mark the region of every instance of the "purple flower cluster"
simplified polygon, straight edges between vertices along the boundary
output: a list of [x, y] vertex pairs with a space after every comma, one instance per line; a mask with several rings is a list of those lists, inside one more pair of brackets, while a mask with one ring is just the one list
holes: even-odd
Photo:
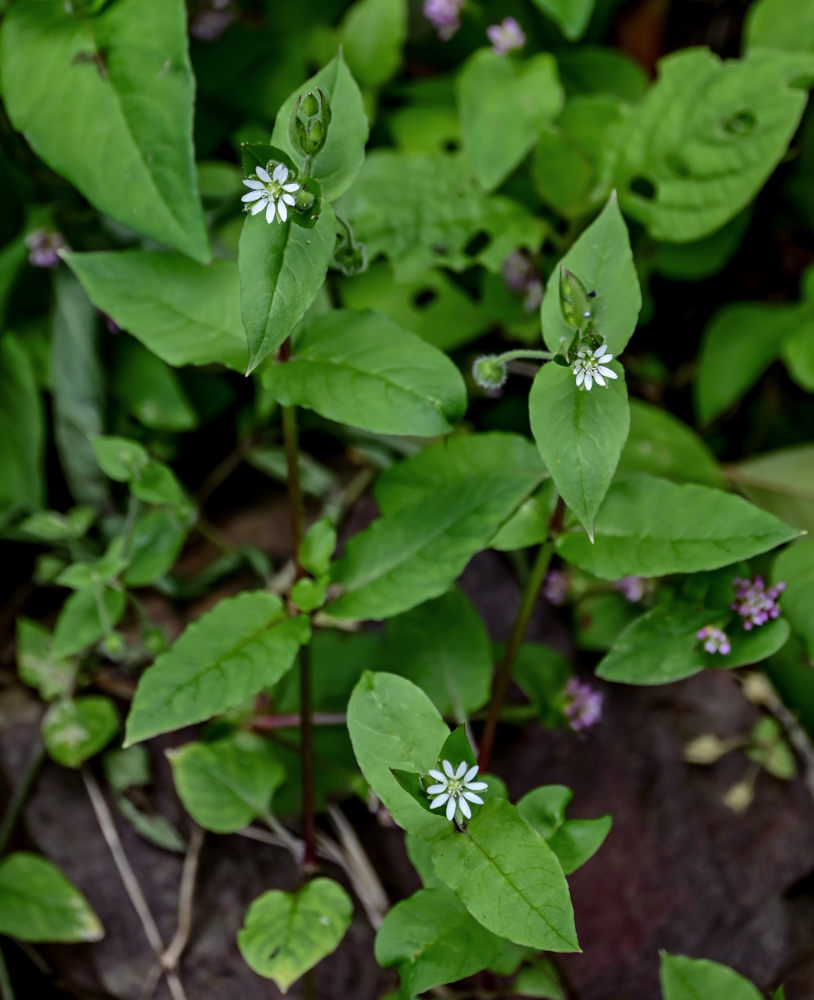
[[631, 603], [638, 603], [647, 595], [649, 590], [648, 583], [644, 578], [637, 576], [626, 576], [614, 582], [614, 588], [623, 594], [624, 597]]
[[730, 607], [743, 618], [743, 626], [745, 630], [750, 630], [754, 627], [763, 625], [771, 619], [777, 618], [781, 612], [776, 601], [787, 586], [783, 581], [767, 589], [762, 577], [758, 575], [753, 579], [734, 577], [733, 582], [736, 598]]
[[697, 639], [704, 640], [703, 647], [710, 654], [720, 653], [724, 655], [728, 654], [731, 650], [730, 640], [724, 631], [712, 625], [708, 625], [697, 632]]
[[547, 601], [551, 604], [559, 607], [565, 603], [569, 593], [570, 581], [568, 573], [560, 569], [549, 570], [543, 586], [543, 593]]
[[453, 37], [460, 27], [460, 12], [467, 0], [425, 0], [423, 8], [424, 15], [432, 24], [441, 40], [447, 41]]
[[543, 286], [539, 275], [531, 259], [522, 251], [518, 250], [511, 253], [505, 260], [502, 267], [502, 275], [507, 286], [515, 294], [523, 297], [525, 310], [530, 313], [539, 308], [543, 297]]
[[33, 231], [26, 236], [24, 242], [28, 251], [28, 262], [34, 267], [50, 269], [55, 269], [60, 263], [59, 250], [69, 249], [68, 245], [61, 233], [42, 227]]
[[576, 678], [572, 678], [566, 683], [564, 712], [570, 726], [574, 731], [578, 731], [589, 728], [600, 720], [602, 713], [603, 695], [587, 684], [580, 681]]
[[237, 17], [237, 12], [231, 0], [203, 0], [191, 13], [189, 25], [190, 34], [199, 40], [212, 42], [218, 39]]
[[526, 37], [520, 25], [514, 17], [507, 17], [499, 24], [490, 25], [487, 29], [487, 35], [491, 43], [494, 54], [503, 55], [520, 48], [526, 43]]

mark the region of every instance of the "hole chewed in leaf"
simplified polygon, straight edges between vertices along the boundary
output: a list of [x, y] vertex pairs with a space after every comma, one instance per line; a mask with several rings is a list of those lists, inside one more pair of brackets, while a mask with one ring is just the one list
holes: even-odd
[[414, 294], [412, 300], [413, 306], [418, 309], [424, 309], [437, 300], [438, 294], [436, 290], [432, 288], [423, 288]]
[[652, 181], [643, 176], [636, 176], [630, 183], [630, 192], [648, 200], [654, 200], [656, 193], [656, 188]]
[[721, 124], [724, 131], [731, 135], [738, 136], [746, 136], [752, 133], [756, 127], [758, 122], [754, 113], [747, 109], [738, 112], [727, 119], [723, 120]]
[[492, 241], [491, 235], [484, 230], [480, 230], [468, 241], [464, 249], [468, 257], [476, 257], [486, 249]]

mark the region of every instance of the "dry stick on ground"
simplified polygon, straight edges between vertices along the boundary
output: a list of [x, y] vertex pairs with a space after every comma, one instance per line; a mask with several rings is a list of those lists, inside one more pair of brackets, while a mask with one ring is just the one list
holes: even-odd
[[[145, 935], [158, 961], [163, 966], [164, 946], [156, 924], [135, 874], [125, 852], [106, 801], [94, 776], [87, 767], [82, 767], [81, 774], [101, 831], [110, 851], [126, 892], [141, 922]], [[166, 970], [167, 985], [174, 1000], [188, 1000], [178, 974], [172, 970]]]
[[205, 836], [203, 829], [196, 824], [193, 828], [184, 861], [179, 892], [178, 915], [178, 922], [175, 935], [162, 955], [161, 961], [165, 970], [174, 970], [188, 942], [191, 933], [194, 898], [199, 859]]

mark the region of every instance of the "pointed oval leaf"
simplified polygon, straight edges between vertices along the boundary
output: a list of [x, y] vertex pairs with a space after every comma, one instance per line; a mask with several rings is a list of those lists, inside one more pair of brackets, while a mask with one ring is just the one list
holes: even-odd
[[[591, 318], [598, 336], [604, 340], [614, 356], [621, 354], [634, 331], [641, 306], [641, 294], [627, 229], [614, 192], [600, 214], [583, 232], [558, 264], [550, 283], [551, 287], [557, 287], [560, 269], [567, 268], [579, 278], [589, 292], [596, 293], [591, 300]], [[541, 314], [543, 337], [549, 350], [559, 353], [564, 342], [570, 343], [574, 332], [563, 319], [557, 294], [548, 294], [543, 299]]]
[[611, 484], [630, 427], [630, 413], [623, 370], [615, 361], [609, 365], [619, 376], [616, 380], [607, 379], [607, 387], [596, 386], [590, 390], [579, 389], [571, 370], [555, 364], [546, 364], [535, 377], [529, 398], [531, 428], [541, 455], [563, 500], [591, 535], [597, 512]]
[[182, 0], [117, 0], [92, 17], [73, 10], [60, 0], [42, 0], [36, 3], [15, 3], [4, 18], [0, 44], [3, 94], [9, 117], [44, 161], [75, 185], [98, 209], [142, 233], [203, 262], [210, 254], [197, 187], [192, 142], [194, 82], [187, 49], [186, 11]]
[[297, 339], [291, 360], [267, 368], [263, 383], [274, 398], [282, 404], [305, 406], [330, 419], [377, 433], [431, 436], [447, 433], [464, 414], [466, 406], [466, 389], [459, 371], [445, 354], [384, 316], [372, 311], [335, 310], [313, 320]]
[[77, 768], [107, 745], [119, 729], [119, 719], [114, 703], [107, 697], [90, 695], [54, 704], [45, 715], [42, 722], [42, 733], [43, 741], [50, 757], [63, 766]]
[[218, 363], [237, 371], [245, 371], [248, 357], [245, 334], [241, 319], [238, 269], [233, 261], [219, 260], [203, 266], [179, 254], [127, 251], [65, 254], [65, 259], [78, 278], [93, 304], [168, 364], [176, 366]]
[[272, 795], [284, 778], [284, 771], [271, 744], [260, 736], [247, 732], [237, 732], [213, 742], [194, 742], [168, 752], [177, 792], [187, 810], [196, 822], [215, 833], [232, 833], [246, 826], [254, 820], [269, 813]]
[[317, 877], [294, 894], [272, 889], [255, 899], [247, 912], [244, 924], [237, 937], [239, 948], [248, 965], [259, 975], [272, 979], [283, 992], [322, 959], [333, 952], [342, 939], [352, 917], [353, 905], [345, 890], [331, 879]]
[[428, 812], [417, 803], [392, 774], [392, 768], [422, 774], [437, 765], [441, 749], [450, 732], [437, 710], [422, 690], [404, 678], [392, 674], [366, 672], [354, 688], [347, 708], [347, 725], [356, 758], [363, 775], [390, 813], [395, 822], [410, 832], [428, 840], [446, 833], [449, 825], [445, 818]]
[[558, 539], [557, 548], [564, 558], [602, 578], [616, 580], [629, 574], [649, 577], [719, 568], [770, 550], [798, 535], [798, 531], [740, 497], [692, 484], [680, 485], [656, 478], [635, 476], [611, 486], [596, 519], [594, 543], [584, 533], [568, 532]]
[[661, 957], [660, 976], [663, 1000], [698, 1000], [698, 998], [726, 998], [726, 1000], [762, 1000], [761, 994], [749, 981], [728, 967], [712, 961], [662, 953]]
[[187, 628], [171, 648], [160, 656], [142, 675], [128, 716], [125, 746], [155, 735], [203, 721], [240, 704], [277, 680], [290, 669], [298, 650], [311, 636], [307, 617], [288, 617], [281, 599], [265, 591], [255, 591], [225, 599]]
[[0, 860], [0, 933], [20, 940], [34, 942], [90, 942], [99, 940], [105, 935], [101, 923], [85, 898], [57, 867], [45, 858], [26, 852], [16, 852]]
[[569, 890], [561, 867], [556, 857], [543, 838], [528, 825], [513, 805], [502, 799], [487, 799], [485, 804], [469, 823], [464, 834], [454, 832], [434, 844], [432, 858], [436, 873], [458, 896], [472, 915], [489, 930], [518, 944], [541, 950], [560, 952], [579, 951]]
[[240, 239], [238, 259], [242, 316], [249, 348], [249, 371], [254, 369], [283, 343], [306, 313], [322, 285], [333, 253], [336, 237], [336, 222], [331, 206], [324, 202], [320, 217], [312, 228], [299, 227], [292, 221], [267, 223], [264, 213], [246, 217]]

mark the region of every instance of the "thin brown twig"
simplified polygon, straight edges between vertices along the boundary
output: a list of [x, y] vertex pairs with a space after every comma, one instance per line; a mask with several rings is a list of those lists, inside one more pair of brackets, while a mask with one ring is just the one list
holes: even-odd
[[192, 926], [194, 898], [199, 860], [205, 837], [204, 830], [196, 824], [193, 828], [184, 861], [179, 892], [177, 931], [161, 957], [162, 966], [168, 970], [175, 969], [189, 940]]

